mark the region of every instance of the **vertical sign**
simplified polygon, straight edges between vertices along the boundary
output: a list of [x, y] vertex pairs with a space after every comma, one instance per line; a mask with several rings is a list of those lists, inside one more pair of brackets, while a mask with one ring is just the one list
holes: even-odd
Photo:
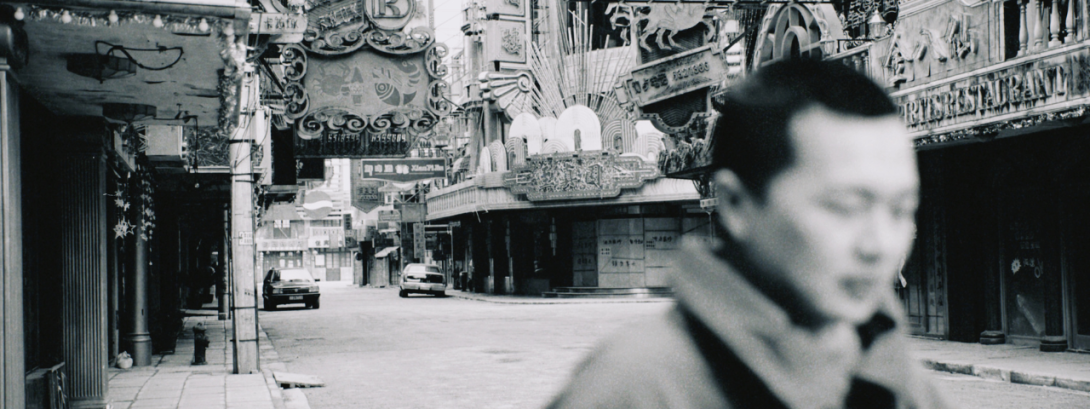
[[413, 252], [414, 256], [420, 260], [423, 260], [423, 256], [425, 253], [425, 240], [424, 227], [423, 223], [413, 223]]
[[362, 173], [362, 163], [358, 160], [352, 160], [351, 185], [351, 199], [352, 205], [361, 211], [367, 213], [384, 204], [384, 200], [383, 193], [378, 190], [386, 183], [379, 180], [365, 180]]

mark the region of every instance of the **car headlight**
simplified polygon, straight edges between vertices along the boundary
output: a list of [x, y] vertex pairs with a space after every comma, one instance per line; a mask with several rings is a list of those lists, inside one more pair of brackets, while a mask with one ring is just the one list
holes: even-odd
[[310, 286], [308, 289], [309, 292], [317, 292], [319, 291], [319, 287], [317, 286]]
[[275, 294], [280, 294], [282, 293], [282, 289], [280, 288], [274, 288], [276, 287], [272, 288], [272, 293]]

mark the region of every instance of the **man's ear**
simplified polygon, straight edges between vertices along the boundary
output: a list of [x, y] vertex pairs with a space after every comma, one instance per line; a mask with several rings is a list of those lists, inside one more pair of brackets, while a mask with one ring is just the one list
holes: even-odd
[[728, 169], [719, 169], [714, 175], [716, 186], [716, 195], [718, 199], [717, 209], [720, 222], [734, 240], [743, 242], [750, 228], [750, 218], [754, 204], [752, 195], [735, 172]]

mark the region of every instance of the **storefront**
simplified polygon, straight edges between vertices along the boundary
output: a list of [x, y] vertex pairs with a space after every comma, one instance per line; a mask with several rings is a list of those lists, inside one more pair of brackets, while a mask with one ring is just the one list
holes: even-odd
[[[1007, 2], [968, 5], [957, 2], [925, 4], [910, 1], [903, 6], [900, 25], [886, 37], [852, 53], [851, 58], [888, 86], [918, 149], [922, 186], [916, 246], [902, 273], [908, 286], [900, 290], [915, 333], [957, 340], [1032, 345], [1046, 351], [1090, 348], [1090, 266], [1088, 260], [1090, 217], [1085, 209], [1090, 202], [1090, 148], [1087, 115], [1090, 104], [1090, 48], [1084, 43], [1085, 10], [1043, 4], [1044, 18], [1024, 14], [1027, 8]], [[932, 46], [926, 50], [912, 45], [927, 41]]]

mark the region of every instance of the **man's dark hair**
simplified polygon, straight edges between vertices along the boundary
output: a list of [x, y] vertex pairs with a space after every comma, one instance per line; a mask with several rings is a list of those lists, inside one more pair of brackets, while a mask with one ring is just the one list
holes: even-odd
[[760, 199], [765, 198], [768, 181], [794, 163], [794, 149], [787, 130], [790, 120], [799, 112], [814, 105], [818, 105], [838, 113], [867, 117], [878, 117], [898, 113], [897, 109], [883, 89], [865, 75], [838, 62], [811, 60], [787, 60], [765, 66], [727, 92], [723, 101], [716, 106], [720, 116], [715, 126], [712, 164], [714, 169], [727, 168], [736, 173], [747, 189]]

